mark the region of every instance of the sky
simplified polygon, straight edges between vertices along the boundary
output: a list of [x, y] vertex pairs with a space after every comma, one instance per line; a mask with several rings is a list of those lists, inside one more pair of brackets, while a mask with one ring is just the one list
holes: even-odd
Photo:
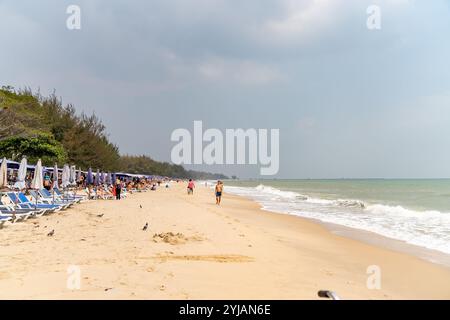
[[[79, 112], [96, 113], [106, 125], [110, 140], [118, 145], [122, 154], [147, 154], [158, 160], [171, 161], [171, 133], [179, 127], [193, 131], [193, 120], [202, 120], [204, 128], [232, 129], [237, 128], [280, 129], [280, 168], [275, 178], [450, 178], [450, 2], [446, 0], [276, 0], [248, 0], [244, 1], [206, 0], [116, 1], [0, 0], [0, 84], [21, 88], [27, 86], [46, 94], [56, 91], [65, 104], [72, 103]], [[193, 165], [186, 168], [236, 175], [242, 178], [259, 178], [259, 165]], [[78, 5], [81, 10], [81, 30], [69, 30], [66, 25], [68, 5]], [[376, 4], [380, 10], [380, 29], [367, 28], [368, 8]]]

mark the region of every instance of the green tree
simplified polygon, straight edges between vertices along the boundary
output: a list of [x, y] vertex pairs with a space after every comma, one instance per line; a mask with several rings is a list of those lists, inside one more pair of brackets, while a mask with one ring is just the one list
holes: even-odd
[[0, 141], [0, 157], [5, 157], [9, 159], [19, 161], [24, 156], [26, 156], [30, 162], [36, 162], [39, 158], [42, 159], [44, 165], [50, 166], [55, 162], [64, 163], [67, 159], [67, 155], [62, 145], [51, 136], [42, 134], [35, 137], [26, 137], [16, 136], [7, 138]]

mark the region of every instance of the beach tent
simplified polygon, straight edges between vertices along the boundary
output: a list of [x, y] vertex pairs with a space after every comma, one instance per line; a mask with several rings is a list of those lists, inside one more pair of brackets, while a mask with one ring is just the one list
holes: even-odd
[[3, 158], [2, 163], [0, 167], [0, 187], [7, 187], [7, 162], [6, 158]]
[[42, 189], [43, 187], [43, 170], [42, 163], [41, 159], [39, 159], [34, 169], [34, 174], [33, 179], [31, 184], [31, 188], [34, 189]]
[[21, 190], [25, 189], [26, 187], [25, 178], [26, 180], [27, 166], [27, 159], [24, 157], [21, 162], [18, 170], [18, 174], [17, 179], [14, 185], [14, 188]]
[[63, 168], [61, 183], [61, 185], [63, 188], [67, 188], [70, 184], [70, 169], [68, 165], [66, 163]]
[[58, 167], [56, 163], [55, 164], [53, 170], [53, 188], [59, 188], [58, 177]]
[[88, 185], [92, 185], [94, 181], [93, 177], [92, 168], [89, 168], [88, 171], [86, 179], [86, 182]]

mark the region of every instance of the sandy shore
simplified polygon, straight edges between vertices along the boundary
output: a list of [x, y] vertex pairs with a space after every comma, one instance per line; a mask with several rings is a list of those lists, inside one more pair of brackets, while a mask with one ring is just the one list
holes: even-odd
[[[0, 231], [0, 299], [316, 299], [317, 290], [326, 289], [336, 291], [343, 299], [377, 299], [450, 298], [450, 269], [424, 261], [409, 255], [388, 250], [332, 234], [321, 225], [296, 217], [263, 212], [255, 202], [234, 196], [225, 195], [222, 207], [216, 207], [212, 191], [199, 185], [194, 196], [185, 195], [184, 186], [133, 195], [122, 201], [100, 201], [84, 203], [64, 212], [8, 226]], [[367, 268], [372, 265], [379, 266], [381, 271], [381, 290], [367, 289]], [[76, 274], [76, 270], [80, 271], [80, 289], [68, 289], [68, 285]], [[46, 235], [53, 228], [56, 232], [52, 238]], [[141, 231], [147, 221], [150, 230]]]

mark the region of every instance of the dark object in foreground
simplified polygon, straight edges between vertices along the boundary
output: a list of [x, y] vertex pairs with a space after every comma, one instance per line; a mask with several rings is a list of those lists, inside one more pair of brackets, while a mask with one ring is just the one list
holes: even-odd
[[335, 292], [326, 290], [322, 290], [318, 292], [318, 296], [321, 298], [325, 298], [335, 300], [340, 300], [340, 299]]
[[54, 235], [55, 231], [56, 230], [54, 230], [50, 231], [47, 235], [48, 237], [52, 237]]
[[146, 223], [142, 230], [145, 231], [148, 229], [148, 223]]

